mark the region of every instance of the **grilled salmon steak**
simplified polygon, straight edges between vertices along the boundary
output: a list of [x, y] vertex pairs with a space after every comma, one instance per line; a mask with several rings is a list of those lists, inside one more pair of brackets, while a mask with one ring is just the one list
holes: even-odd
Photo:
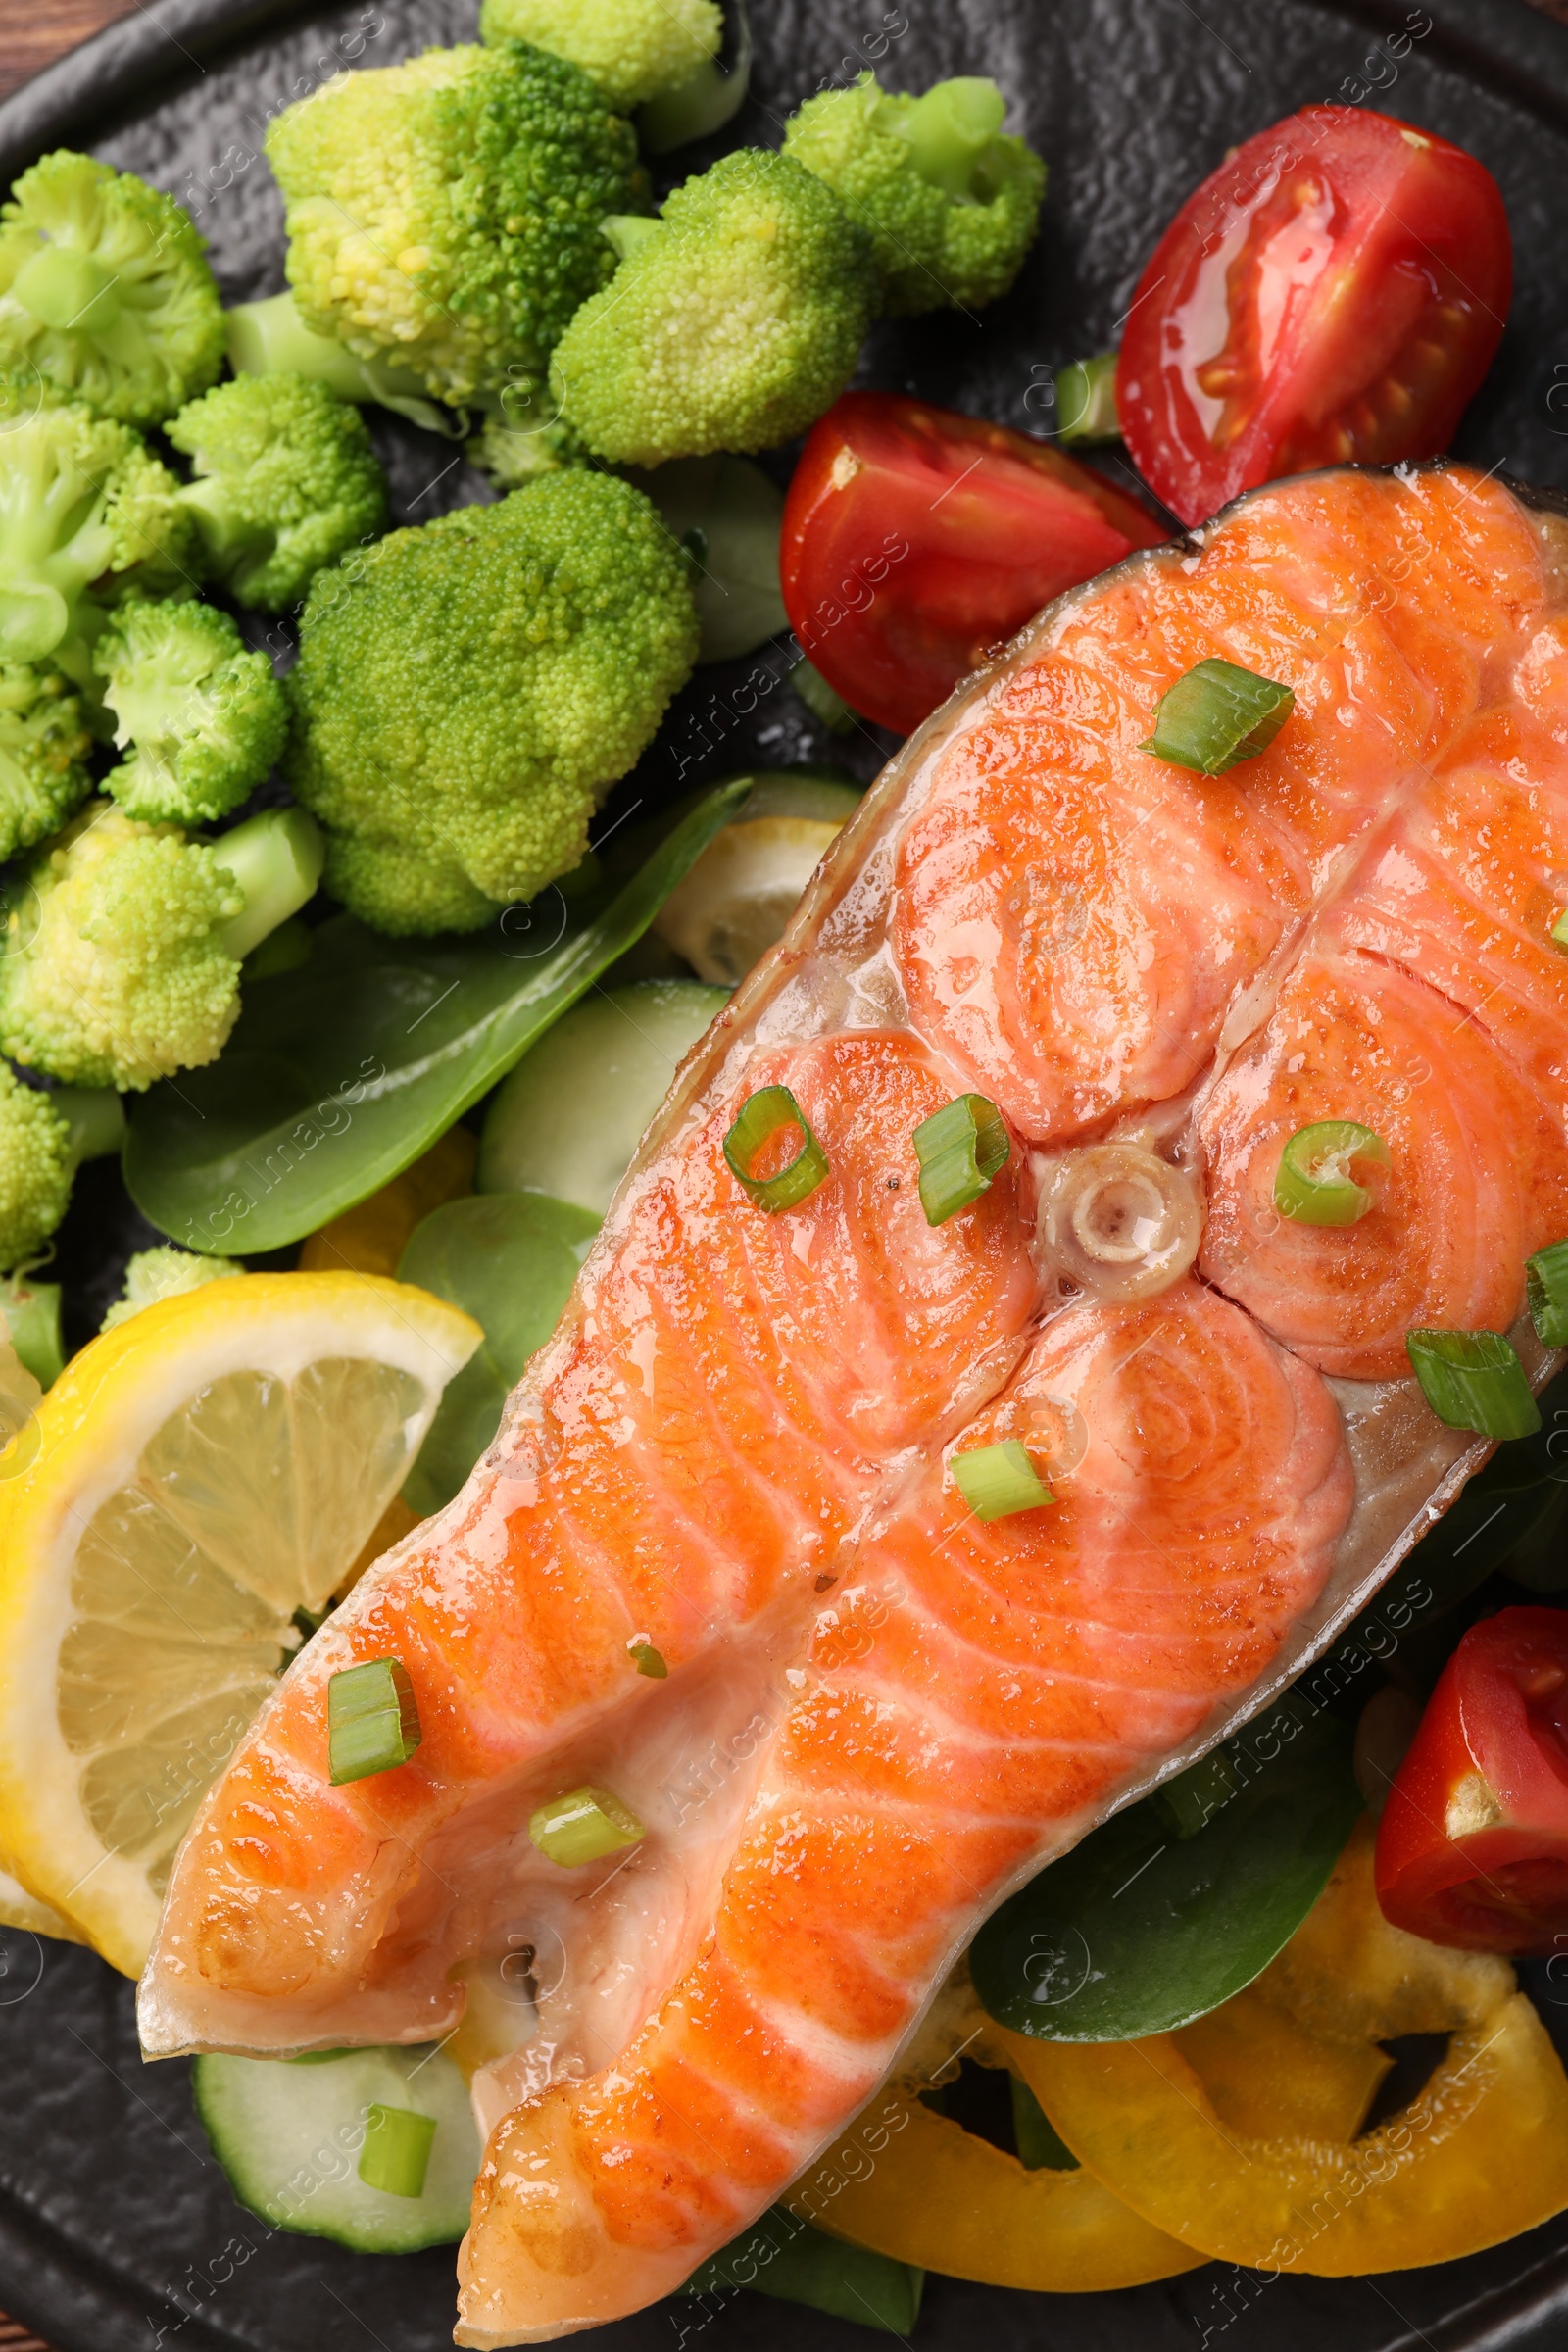
[[[613, 2320], [673, 2288], [792, 2182], [876, 2087], [975, 1927], [1005, 1893], [1129, 1797], [1193, 1758], [1301, 1670], [1486, 1453], [1425, 1406], [1403, 1349], [1412, 1326], [1510, 1329], [1533, 1379], [1549, 1366], [1522, 1318], [1528, 1253], [1568, 1235], [1568, 961], [1551, 937], [1568, 895], [1568, 528], [1497, 481], [1444, 465], [1390, 474], [1333, 471], [1256, 491], [1189, 542], [1142, 554], [1054, 607], [910, 740], [836, 845], [792, 924], [686, 1065], [619, 1193], [564, 1315], [461, 1496], [378, 1563], [299, 1656], [204, 1802], [179, 1855], [140, 2001], [146, 2049], [270, 2052], [456, 2035], [488, 2143], [461, 2266], [460, 2343], [506, 2346]], [[1269, 749], [1214, 777], [1144, 750], [1165, 690], [1210, 656], [1291, 686], [1295, 709]], [[1339, 1228], [1280, 1216], [1273, 1179], [1291, 1135], [1326, 1118], [1363, 1122], [1390, 1154], [1370, 1212]], [[424, 1735], [412, 1762], [330, 1786], [327, 1685], [351, 1663], [392, 1657], [408, 1670]], [[1010, 1150], [985, 1191], [934, 1225], [922, 1205], [915, 1129], [965, 1093], [999, 1111]], [[641, 1839], [568, 1868], [529, 1838], [535, 1808], [587, 1787], [635, 1814]], [[766, 1189], [804, 1140], [799, 1123], [737, 1166], [724, 1142], [752, 1097], [787, 1088], [826, 1171], [788, 1206]], [[976, 1480], [1021, 1462], [1040, 1499], [987, 1518]]]

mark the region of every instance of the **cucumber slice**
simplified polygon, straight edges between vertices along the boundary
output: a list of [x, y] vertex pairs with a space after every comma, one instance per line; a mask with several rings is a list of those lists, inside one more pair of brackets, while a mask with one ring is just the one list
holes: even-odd
[[[483, 2154], [465, 2081], [457, 2066], [434, 2045], [317, 2052], [302, 2062], [206, 2054], [194, 2061], [192, 2083], [196, 2111], [237, 2200], [275, 2228], [328, 2238], [362, 2253], [401, 2253], [458, 2240], [467, 2228], [472, 2186]], [[432, 2118], [436, 2124], [421, 2194], [410, 2198], [372, 2187], [358, 2173], [369, 2112], [373, 2105], [405, 2110]]]
[[777, 773], [761, 776], [735, 818], [717, 834], [662, 907], [651, 928], [656, 936], [686, 958], [703, 980], [734, 987], [782, 934], [815, 867], [860, 797], [853, 788], [816, 778]]
[[678, 1064], [726, 1002], [727, 990], [683, 979], [642, 981], [589, 995], [564, 1014], [524, 1055], [501, 1087], [488, 1111], [481, 1139], [476, 1180], [479, 1192], [538, 1192], [603, 1216], [650, 1120], [667, 1093]]
[[779, 544], [784, 507], [783, 495], [758, 466], [734, 455], [672, 460], [651, 471], [627, 468], [627, 477], [654, 503], [671, 536], [688, 547], [696, 562], [692, 586], [700, 626], [699, 665], [741, 657], [790, 626], [780, 588]]

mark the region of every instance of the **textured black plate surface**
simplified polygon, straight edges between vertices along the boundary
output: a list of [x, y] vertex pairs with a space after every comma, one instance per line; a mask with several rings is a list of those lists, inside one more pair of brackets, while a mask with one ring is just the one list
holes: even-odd
[[[897, 88], [959, 72], [995, 74], [1053, 172], [1041, 240], [1017, 289], [974, 325], [953, 315], [880, 329], [863, 379], [1049, 431], [1053, 367], [1112, 343], [1144, 258], [1178, 202], [1232, 145], [1306, 101], [1369, 102], [1459, 140], [1485, 159], [1505, 191], [1519, 265], [1514, 313], [1494, 370], [1462, 431], [1462, 454], [1539, 483], [1568, 486], [1568, 32], [1509, 0], [1314, 6], [1300, 0], [757, 0], [757, 92], [734, 133], [776, 145], [783, 116], [816, 87], [872, 64]], [[191, 2111], [184, 2065], [141, 2066], [126, 1984], [82, 1951], [0, 1931], [0, 2301], [70, 2351], [430, 2352], [449, 2340], [454, 2289], [451, 2251], [376, 2262], [267, 2228], [234, 2206]], [[58, 143], [81, 144], [175, 192], [198, 219], [230, 300], [281, 285], [280, 206], [259, 151], [269, 116], [338, 69], [391, 63], [432, 41], [472, 37], [477, 0], [367, 0], [311, 16], [282, 0], [157, 0], [0, 106], [0, 178]], [[1052, 2346], [1066, 2352], [1546, 2352], [1568, 2338], [1568, 2216], [1513, 2244], [1450, 2266], [1349, 2281], [1278, 2278], [1212, 2266], [1167, 2284], [1091, 2298], [1031, 2298], [932, 2278], [917, 2338], [931, 2352]], [[787, 657], [768, 652], [698, 674], [615, 806], [657, 801], [751, 761], [844, 758], [782, 682]], [[676, 2300], [595, 2336], [611, 2352], [869, 2352], [865, 2332], [752, 2294], [719, 2309]], [[102, 1167], [88, 1171], [61, 1243], [71, 1335], [78, 1345], [95, 1325], [126, 1251], [152, 1239]], [[452, 449], [378, 423], [408, 520], [484, 493]], [[887, 745], [868, 734], [846, 757], [867, 778]], [[1549, 2022], [1568, 2020], [1534, 1971]]]

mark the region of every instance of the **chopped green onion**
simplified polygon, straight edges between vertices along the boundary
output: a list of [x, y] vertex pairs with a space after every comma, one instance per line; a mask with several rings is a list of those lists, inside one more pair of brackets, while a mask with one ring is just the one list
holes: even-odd
[[1369, 1128], [1350, 1119], [1314, 1122], [1293, 1134], [1283, 1149], [1274, 1183], [1274, 1204], [1281, 1214], [1299, 1223], [1327, 1227], [1347, 1227], [1360, 1220], [1375, 1204], [1375, 1194], [1350, 1176], [1350, 1164], [1357, 1159], [1388, 1165], [1391, 1155], [1386, 1143]]
[[563, 1868], [574, 1868], [639, 1842], [646, 1836], [642, 1824], [611, 1791], [586, 1785], [553, 1799], [535, 1810], [529, 1821], [529, 1836], [536, 1849]]
[[421, 1730], [413, 1687], [403, 1663], [393, 1658], [379, 1658], [332, 1674], [327, 1685], [330, 1784], [343, 1785], [407, 1763], [420, 1743]]
[[970, 1449], [950, 1456], [949, 1468], [974, 1517], [987, 1522], [1053, 1503], [1055, 1499], [1051, 1490], [1040, 1478], [1023, 1444], [1015, 1439], [984, 1447]]
[[1139, 747], [1171, 763], [1213, 776], [1266, 750], [1295, 707], [1293, 689], [1220, 659], [1210, 658], [1186, 673], [1163, 696], [1155, 710], [1153, 734]]
[[1528, 1307], [1538, 1336], [1544, 1346], [1555, 1348], [1568, 1347], [1568, 1240], [1536, 1251], [1526, 1263]]
[[960, 1096], [921, 1122], [914, 1131], [913, 1140], [920, 1169], [919, 1194], [928, 1224], [935, 1227], [980, 1197], [1009, 1158], [1010, 1147], [1006, 1129], [995, 1104], [977, 1093]]
[[1115, 394], [1117, 353], [1111, 352], [1070, 364], [1055, 374], [1057, 439], [1068, 445], [1115, 440], [1121, 436]]
[[1236, 1776], [1223, 1749], [1217, 1749], [1164, 1785], [1155, 1797], [1155, 1805], [1179, 1839], [1184, 1841], [1199, 1834], [1239, 1789]]
[[[755, 1201], [770, 1214], [793, 1207], [814, 1191], [829, 1173], [829, 1162], [788, 1087], [773, 1085], [751, 1096], [723, 1140], [723, 1152], [730, 1169]], [[767, 1178], [756, 1178], [751, 1171], [756, 1159], [774, 1136], [793, 1125], [802, 1137], [801, 1149], [785, 1166]]]
[[430, 2153], [437, 2127], [435, 2118], [404, 2108], [372, 2103], [368, 2107], [366, 2135], [358, 2166], [359, 2178], [369, 2186], [405, 2198], [418, 2198], [423, 2192]]
[[1542, 1427], [1541, 1416], [1516, 1351], [1505, 1337], [1493, 1331], [1412, 1330], [1406, 1336], [1406, 1350], [1429, 1405], [1445, 1424], [1502, 1440], [1530, 1436]]
[[654, 1679], [666, 1679], [668, 1671], [667, 1665], [659, 1649], [642, 1637], [635, 1637], [627, 1644], [627, 1648], [639, 1674]]
[[1549, 935], [1553, 942], [1561, 948], [1568, 952], [1568, 907], [1565, 907], [1552, 926]]

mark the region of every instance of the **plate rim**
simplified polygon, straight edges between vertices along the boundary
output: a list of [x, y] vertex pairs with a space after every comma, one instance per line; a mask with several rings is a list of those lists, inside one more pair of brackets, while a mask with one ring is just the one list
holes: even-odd
[[[7, 184], [52, 145], [100, 136], [163, 82], [184, 82], [188, 72], [171, 66], [166, 52], [171, 45], [200, 74], [273, 25], [308, 23], [319, 12], [305, 0], [162, 0], [159, 16], [135, 0], [130, 13], [59, 57], [0, 102], [0, 176]], [[1500, 90], [1515, 104], [1568, 134], [1568, 25], [1522, 0], [1428, 0], [1417, 10], [1399, 0], [1304, 0], [1317, 13], [1363, 24], [1376, 34], [1404, 30], [1413, 15], [1431, 19], [1436, 49], [1455, 70]]]

